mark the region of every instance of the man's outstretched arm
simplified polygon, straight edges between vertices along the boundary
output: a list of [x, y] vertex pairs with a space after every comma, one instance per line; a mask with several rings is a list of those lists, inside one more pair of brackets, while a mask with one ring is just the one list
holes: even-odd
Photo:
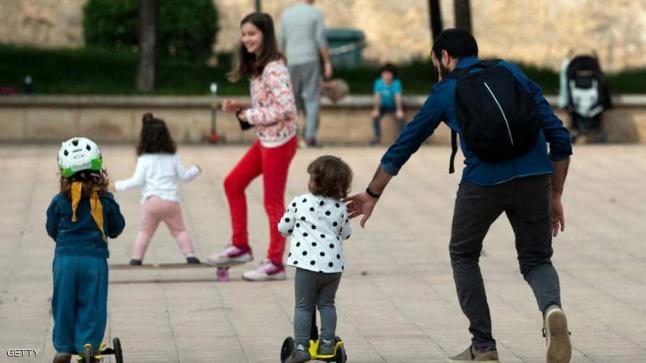
[[366, 191], [354, 195], [346, 199], [349, 216], [350, 218], [354, 218], [363, 214], [360, 224], [362, 228], [365, 228], [365, 224], [370, 217], [377, 202], [393, 175], [388, 174], [380, 165], [376, 171]]

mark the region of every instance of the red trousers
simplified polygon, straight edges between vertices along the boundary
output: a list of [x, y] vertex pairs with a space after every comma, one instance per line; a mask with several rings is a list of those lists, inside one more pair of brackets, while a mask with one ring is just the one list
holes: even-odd
[[264, 205], [269, 221], [270, 241], [267, 255], [267, 259], [276, 265], [282, 265], [282, 260], [285, 247], [285, 239], [278, 230], [277, 226], [285, 210], [284, 203], [284, 197], [289, 167], [297, 148], [297, 138], [293, 137], [290, 141], [280, 146], [271, 148], [262, 146], [260, 141], [256, 141], [227, 176], [224, 181], [224, 186], [230, 210], [232, 233], [232, 244], [238, 247], [248, 247], [247, 208], [245, 190], [252, 180], [262, 174], [263, 180]]

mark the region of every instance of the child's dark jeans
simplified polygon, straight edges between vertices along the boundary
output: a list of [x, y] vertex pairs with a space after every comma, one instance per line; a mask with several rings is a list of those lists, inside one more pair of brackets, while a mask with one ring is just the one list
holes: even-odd
[[336, 309], [334, 304], [336, 292], [340, 282], [342, 273], [322, 273], [296, 268], [295, 278], [294, 276], [295, 287], [294, 337], [297, 345], [301, 344], [306, 347], [309, 347], [309, 341], [311, 333], [315, 309], [317, 306], [321, 317], [321, 330], [320, 339], [334, 340], [337, 320]]

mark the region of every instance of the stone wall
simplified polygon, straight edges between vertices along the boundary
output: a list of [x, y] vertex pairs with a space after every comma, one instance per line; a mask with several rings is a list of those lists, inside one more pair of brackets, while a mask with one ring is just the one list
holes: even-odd
[[[132, 143], [137, 139], [140, 128], [141, 116], [146, 112], [151, 112], [167, 121], [175, 140], [182, 143], [203, 143], [211, 128], [213, 99], [208, 97], [116, 97], [90, 96], [86, 97], [66, 96], [6, 96], [0, 98], [0, 142], [57, 142], [76, 135], [82, 135], [104, 142]], [[370, 114], [373, 100], [368, 96], [348, 97], [335, 106], [326, 101], [323, 104], [318, 138], [324, 144], [367, 145], [373, 136]], [[646, 96], [624, 96], [615, 98], [616, 108], [604, 114], [604, 126], [609, 142], [627, 142], [646, 143]], [[233, 116], [219, 111], [216, 113], [217, 131], [230, 143], [243, 143], [255, 139], [252, 132], [242, 132]], [[397, 135], [397, 128], [392, 117], [385, 117], [382, 121], [384, 143], [390, 144]], [[430, 139], [431, 143], [448, 144], [450, 140], [448, 128], [442, 124]], [[414, 96], [404, 100], [408, 107], [407, 120], [411, 119], [426, 97]], [[559, 111], [559, 116], [567, 123], [567, 117]]]
[[[644, 67], [646, 63], [646, 1], [622, 0], [601, 1], [596, 0], [472, 0], [473, 25], [482, 55], [500, 57], [556, 68], [570, 51], [584, 52], [593, 49], [597, 51], [604, 67], [609, 70], [617, 70], [629, 67]], [[375, 61], [398, 61], [427, 56], [431, 39], [428, 22], [427, 0], [319, 0], [315, 3], [325, 15], [327, 26], [359, 28], [366, 33], [368, 45], [364, 56]], [[6, 42], [48, 47], [78, 47], [83, 45], [82, 28], [82, 7], [86, 0], [0, 0], [0, 42]], [[217, 50], [229, 50], [238, 42], [240, 18], [254, 9], [255, 0], [213, 0], [218, 7], [221, 19], [221, 29], [217, 42]], [[263, 0], [263, 10], [278, 19], [283, 9], [296, 0]], [[442, 0], [441, 5], [445, 28], [453, 25], [453, 0]]]

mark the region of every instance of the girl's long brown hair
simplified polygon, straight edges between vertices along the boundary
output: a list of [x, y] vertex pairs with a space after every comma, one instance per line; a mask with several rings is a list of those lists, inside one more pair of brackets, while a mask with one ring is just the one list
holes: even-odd
[[85, 198], [89, 197], [92, 191], [96, 190], [99, 196], [103, 196], [107, 194], [108, 190], [109, 180], [105, 169], [100, 172], [86, 170], [76, 172], [73, 176], [66, 178], [61, 175], [60, 180], [60, 192], [64, 194], [69, 199], [71, 199], [71, 187], [73, 182], [79, 181], [83, 183], [82, 196]]
[[258, 57], [253, 53], [248, 52], [244, 45], [240, 42], [233, 69], [228, 75], [230, 81], [235, 82], [244, 77], [256, 77], [261, 75], [267, 63], [277, 60], [285, 60], [284, 56], [279, 52], [272, 17], [266, 13], [254, 12], [244, 17], [240, 23], [240, 27], [247, 23], [250, 23], [260, 30], [263, 35], [260, 55]]

